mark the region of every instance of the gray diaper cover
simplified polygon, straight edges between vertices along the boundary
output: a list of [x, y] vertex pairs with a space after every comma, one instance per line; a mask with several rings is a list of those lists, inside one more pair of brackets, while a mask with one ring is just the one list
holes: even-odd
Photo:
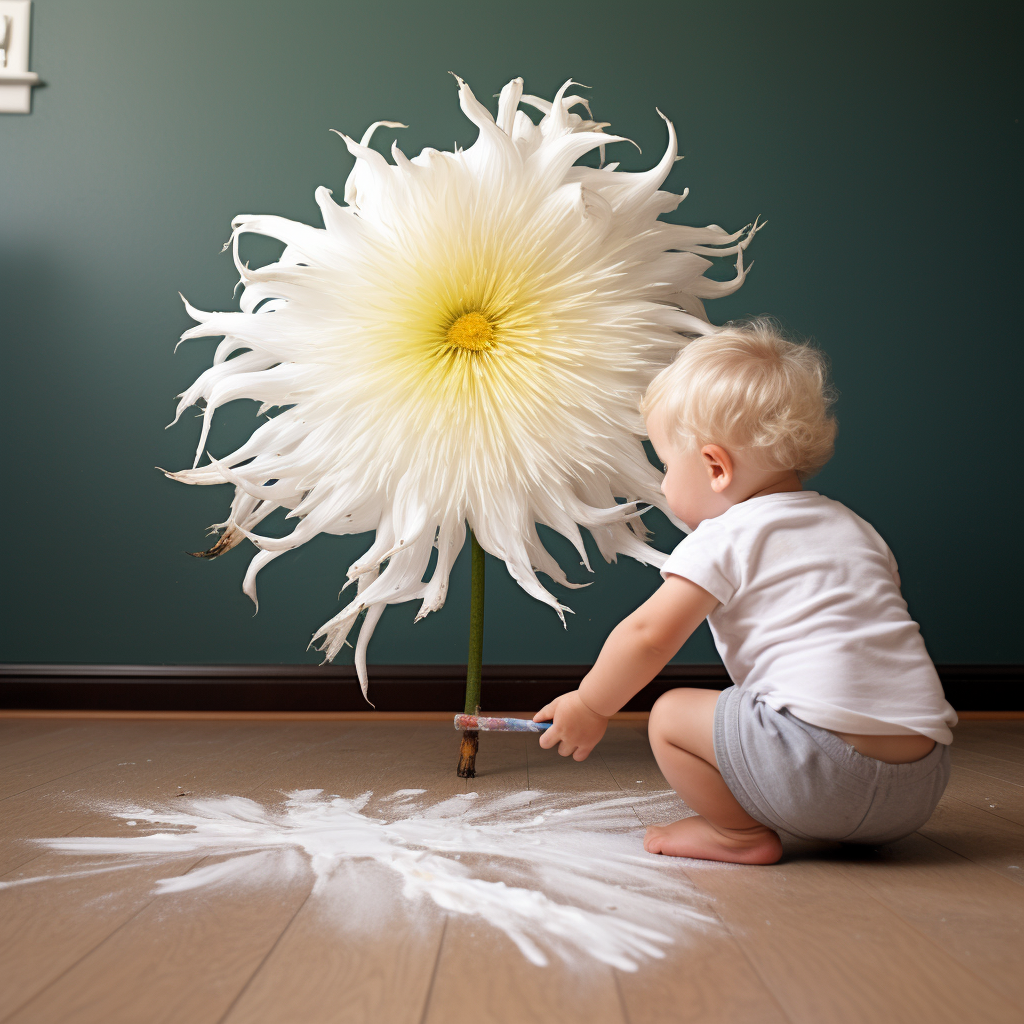
[[891, 842], [911, 834], [928, 820], [944, 791], [950, 775], [949, 747], [938, 743], [922, 760], [904, 764], [890, 764], [861, 754], [834, 733], [802, 721], [787, 710], [777, 711], [734, 685], [724, 690], [717, 701], [714, 722], [714, 750], [720, 771], [731, 792], [749, 815], [763, 824], [801, 838], [872, 844]]

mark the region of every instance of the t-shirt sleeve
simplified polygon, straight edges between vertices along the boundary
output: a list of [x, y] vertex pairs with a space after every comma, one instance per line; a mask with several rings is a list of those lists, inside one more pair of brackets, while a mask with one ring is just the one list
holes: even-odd
[[739, 575], [732, 545], [727, 531], [716, 529], [713, 520], [707, 520], [701, 524], [671, 552], [661, 569], [661, 576], [676, 575], [690, 580], [706, 590], [722, 604], [726, 604], [733, 596], [739, 585]]
[[890, 549], [886, 546], [887, 561], [891, 577], [899, 590], [901, 587], [901, 578], [898, 569], [897, 563]]
[[898, 565], [892, 551], [886, 545], [886, 549], [887, 560], [890, 572], [895, 577], [898, 573]]

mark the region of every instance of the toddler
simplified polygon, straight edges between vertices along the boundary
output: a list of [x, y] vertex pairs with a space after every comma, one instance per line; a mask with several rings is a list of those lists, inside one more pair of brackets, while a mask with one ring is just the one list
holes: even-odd
[[534, 717], [554, 722], [539, 742], [583, 761], [603, 736], [609, 718], [660, 671], [705, 617], [733, 683], [726, 691], [679, 688], [660, 696], [650, 715], [651, 746], [666, 780], [697, 814], [647, 831], [644, 847], [652, 853], [756, 864], [775, 863], [782, 854], [779, 830], [802, 838], [876, 844], [897, 840], [925, 824], [949, 780], [950, 727], [957, 721], [902, 595], [896, 561], [877, 531], [844, 506], [802, 485], [831, 458], [836, 427], [823, 359], [816, 350], [784, 339], [764, 320], [694, 340], [652, 383], [641, 405], [651, 441], [666, 469], [662, 489], [671, 510], [692, 532], [667, 556], [657, 592], [612, 631], [594, 666], [575, 691], [561, 695]]

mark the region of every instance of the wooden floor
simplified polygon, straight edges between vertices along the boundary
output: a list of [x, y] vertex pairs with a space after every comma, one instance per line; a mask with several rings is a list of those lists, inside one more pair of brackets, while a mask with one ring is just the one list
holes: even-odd
[[[428, 799], [474, 789], [482, 794], [532, 790], [636, 795], [664, 786], [639, 723], [616, 724], [588, 762], [576, 764], [539, 749], [535, 737], [484, 735], [477, 780], [455, 778], [456, 737], [449, 725], [433, 722], [0, 720], [0, 883], [45, 874], [54, 880], [0, 889], [0, 1020], [28, 1024], [151, 1024], [371, 1022], [402, 1024], [478, 1022], [804, 1024], [1024, 1022], [1024, 722], [964, 722], [957, 728], [951, 785], [928, 826], [893, 846], [872, 851], [787, 842], [785, 859], [770, 868], [687, 863], [681, 865], [715, 924], [630, 973], [597, 963], [533, 966], [504, 935], [463, 914], [436, 912], [416, 928], [340, 929], [312, 908], [310, 878], [301, 873], [277, 886], [156, 895], [152, 887], [167, 865], [70, 878], [69, 856], [40, 848], [38, 837], [128, 835], [129, 829], [103, 809], [104, 800], [163, 807], [182, 794], [237, 795], [272, 804], [282, 792], [313, 787], [348, 796], [367, 790], [426, 789]], [[178, 870], [195, 870], [204, 860], [198, 856]]]

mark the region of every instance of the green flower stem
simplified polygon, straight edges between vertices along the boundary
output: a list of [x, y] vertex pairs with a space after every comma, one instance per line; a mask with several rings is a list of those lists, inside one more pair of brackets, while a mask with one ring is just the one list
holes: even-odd
[[470, 536], [472, 556], [471, 581], [470, 630], [468, 656], [466, 692], [464, 714], [476, 714], [480, 706], [483, 640], [485, 583], [485, 554], [471, 529]]
[[[465, 704], [465, 714], [478, 714], [480, 707], [484, 613], [485, 555], [474, 534], [470, 529], [471, 550], [472, 554], [471, 575], [470, 633], [467, 666], [467, 678]], [[478, 730], [465, 730], [462, 734], [457, 774], [461, 778], [475, 778], [475, 760], [478, 750]]]

